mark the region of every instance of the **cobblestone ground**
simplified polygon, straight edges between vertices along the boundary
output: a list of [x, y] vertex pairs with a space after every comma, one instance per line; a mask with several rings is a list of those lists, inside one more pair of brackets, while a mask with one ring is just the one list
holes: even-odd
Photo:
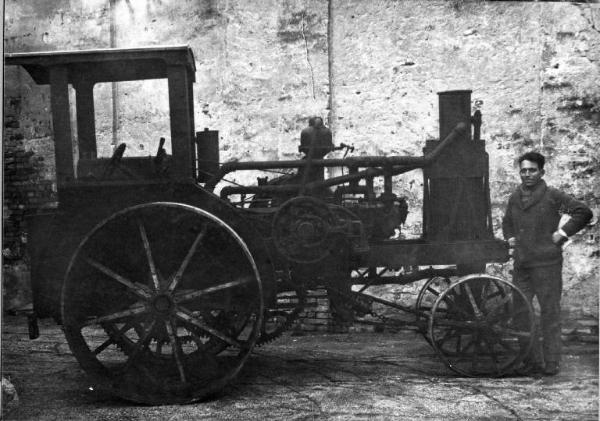
[[443, 366], [425, 340], [418, 334], [408, 331], [396, 334], [366, 333], [344, 335], [286, 336], [257, 350], [246, 365], [239, 378], [218, 399], [193, 405], [152, 407], [136, 405], [91, 391], [84, 375], [71, 353], [59, 328], [47, 322], [40, 326], [41, 338], [29, 341], [24, 318], [4, 317], [2, 336], [2, 375], [10, 378], [19, 393], [19, 402], [4, 414], [4, 419], [59, 420], [265, 420], [457, 420], [598, 420], [598, 344], [566, 343], [561, 374], [539, 379], [528, 378], [480, 379], [458, 378]]

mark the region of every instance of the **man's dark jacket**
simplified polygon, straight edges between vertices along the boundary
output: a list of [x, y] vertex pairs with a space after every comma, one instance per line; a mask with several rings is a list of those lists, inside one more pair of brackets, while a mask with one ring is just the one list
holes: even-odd
[[548, 186], [542, 179], [535, 187], [526, 203], [522, 199], [522, 186], [510, 196], [502, 225], [504, 237], [508, 239], [515, 236], [517, 242], [514, 255], [516, 267], [530, 267], [543, 266], [560, 263], [562, 259], [562, 253], [561, 246], [553, 243], [552, 234], [557, 230], [562, 213], [570, 214], [570, 218], [561, 229], [570, 237], [587, 225], [593, 216], [592, 211], [583, 203], [558, 190]]

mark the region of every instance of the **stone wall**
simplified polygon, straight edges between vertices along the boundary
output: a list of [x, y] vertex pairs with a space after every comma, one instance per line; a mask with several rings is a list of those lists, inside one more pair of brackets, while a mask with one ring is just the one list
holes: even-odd
[[[419, 154], [426, 138], [438, 138], [437, 91], [457, 89], [472, 89], [473, 105], [483, 112], [482, 138], [486, 139], [490, 162], [491, 197], [496, 235], [501, 238], [500, 223], [507, 197], [519, 182], [514, 158], [529, 149], [536, 149], [548, 156], [546, 179], [550, 185], [567, 190], [590, 205], [598, 216], [600, 201], [599, 154], [600, 114], [600, 69], [598, 59], [600, 51], [600, 8], [596, 5], [581, 5], [560, 3], [410, 2], [389, 1], [375, 2], [335, 2], [334, 65], [336, 105], [336, 141], [354, 142], [358, 150], [371, 154]], [[568, 313], [567, 318], [597, 318], [599, 269], [598, 225], [576, 236], [565, 252], [563, 305]], [[420, 232], [420, 214], [418, 210], [422, 193], [422, 180], [420, 174], [413, 172], [400, 178], [399, 190], [409, 199], [408, 231]], [[491, 268], [508, 277], [509, 266]]]
[[[437, 91], [456, 89], [473, 89], [473, 105], [483, 112], [482, 134], [490, 157], [493, 218], [498, 237], [505, 198], [519, 184], [513, 161], [523, 151], [534, 148], [548, 155], [547, 182], [587, 201], [599, 213], [600, 66], [600, 9], [597, 4], [456, 1], [332, 0], [333, 37], [328, 37], [328, 4], [320, 1], [165, 0], [115, 1], [101, 0], [5, 1], [5, 52], [109, 47], [126, 47], [188, 43], [194, 50], [197, 69], [194, 96], [196, 129], [207, 127], [220, 130], [222, 160], [290, 159], [298, 156], [299, 134], [311, 114], [329, 117], [336, 142], [355, 144], [357, 155], [387, 154], [420, 155], [426, 139], [438, 137]], [[101, 154], [110, 156], [115, 136], [128, 144], [128, 154], [147, 155], [155, 152], [159, 137], [168, 135], [166, 90], [160, 81], [118, 85], [114, 110], [111, 85], [97, 86], [97, 128]], [[31, 170], [22, 181], [37, 186], [39, 180], [53, 181], [53, 163], [48, 88], [36, 86], [22, 69], [7, 69], [5, 109], [12, 110], [5, 121], [5, 175], [12, 156], [26, 157]], [[574, 238], [565, 251], [565, 280], [564, 309], [569, 320], [598, 319], [599, 250], [597, 225]], [[37, 206], [17, 179], [6, 178], [5, 201], [5, 241], [12, 250], [19, 241], [19, 206]], [[409, 198], [410, 212], [405, 234], [419, 235], [422, 175], [417, 171], [396, 178], [396, 192]], [[252, 182], [256, 174], [235, 174], [230, 177], [236, 182]], [[508, 276], [508, 265], [490, 269]]]

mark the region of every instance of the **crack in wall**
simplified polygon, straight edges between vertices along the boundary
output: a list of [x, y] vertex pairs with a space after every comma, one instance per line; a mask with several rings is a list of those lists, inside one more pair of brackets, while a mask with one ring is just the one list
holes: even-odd
[[544, 139], [546, 132], [546, 125], [547, 117], [543, 109], [544, 101], [544, 95], [545, 93], [543, 87], [544, 81], [544, 77], [546, 70], [543, 64], [543, 55], [546, 42], [546, 38], [548, 38], [548, 32], [545, 28], [544, 13], [542, 7], [539, 6], [539, 34], [538, 32], [539, 40], [538, 67], [537, 77], [538, 91], [537, 104], [539, 116], [539, 146], [542, 150], [544, 146]]
[[[222, 69], [229, 69], [228, 62], [229, 57], [228, 54], [228, 36], [229, 24], [231, 19], [228, 14], [229, 10], [229, 1], [225, 0], [224, 10], [218, 10], [218, 14], [222, 17], [222, 22], [224, 27], [223, 34], [223, 42], [222, 55], [223, 64]], [[221, 99], [223, 102], [225, 90], [225, 71], [221, 71], [219, 74], [219, 86]]]
[[[119, 91], [117, 82], [112, 82], [111, 87], [112, 121], [112, 140], [111, 144], [114, 149], [118, 143], [119, 119]], [[110, 48], [117, 48], [117, 37], [118, 33], [116, 17], [116, 0], [110, 0], [109, 2], [110, 20], [110, 29], [109, 27], [110, 35]]]
[[328, 102], [327, 107], [328, 113], [327, 118], [329, 127], [332, 133], [332, 141], [335, 145], [336, 137], [336, 121], [335, 98], [335, 77], [333, 45], [334, 25], [334, 17], [333, 0], [328, 0], [327, 23], [327, 47], [328, 69]]
[[316, 99], [315, 85], [314, 76], [314, 70], [310, 58], [308, 44], [305, 32], [305, 14], [303, 10], [302, 14], [301, 25], [301, 29], [302, 35], [304, 42], [306, 59], [309, 69], [310, 76], [311, 80], [311, 84], [312, 94], [313, 99]]

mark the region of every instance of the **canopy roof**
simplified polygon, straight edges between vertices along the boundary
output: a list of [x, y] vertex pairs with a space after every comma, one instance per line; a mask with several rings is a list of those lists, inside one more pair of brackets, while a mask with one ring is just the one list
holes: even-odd
[[185, 65], [191, 81], [195, 81], [195, 64], [192, 50], [188, 45], [179, 46], [159, 46], [135, 48], [118, 48], [71, 51], [64, 51], [13, 53], [5, 55], [5, 65], [20, 65], [24, 67], [37, 84], [49, 84], [50, 78], [50, 68], [56, 66], [67, 66], [69, 83], [83, 79], [91, 83], [163, 78], [167, 78], [167, 67], [171, 65]]

